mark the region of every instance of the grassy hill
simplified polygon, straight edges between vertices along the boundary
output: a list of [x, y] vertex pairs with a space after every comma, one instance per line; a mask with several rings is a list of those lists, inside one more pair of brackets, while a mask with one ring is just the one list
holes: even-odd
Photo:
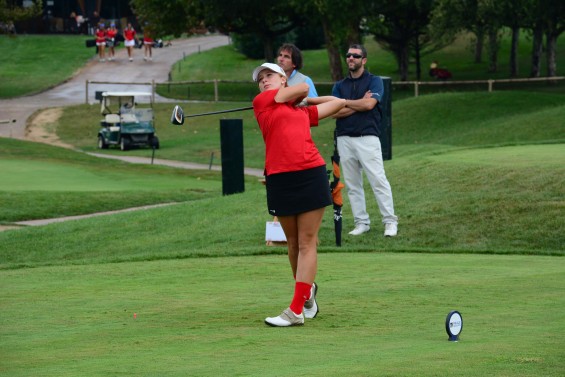
[[[530, 97], [520, 92], [439, 94], [395, 102], [393, 109], [393, 160], [386, 162], [387, 175], [392, 185], [403, 236], [393, 243], [383, 239], [359, 238], [348, 240], [345, 250], [377, 250], [562, 254], [564, 247], [562, 206], [564, 197], [565, 151], [562, 147], [564, 131], [565, 96], [541, 93]], [[68, 163], [88, 165], [79, 169], [96, 170], [102, 183], [106, 174], [125, 183], [132, 176], [141, 175], [139, 189], [129, 187], [122, 193], [95, 185], [69, 192], [69, 185], [61, 185], [59, 190], [23, 190], [19, 187], [2, 191], [5, 201], [4, 222], [35, 217], [38, 212], [46, 215], [55, 207], [44, 197], [53, 195], [66, 198], [66, 206], [58, 208], [56, 215], [73, 214], [111, 207], [122, 208], [131, 202], [120, 197], [140, 198], [130, 205], [189, 200], [187, 204], [157, 210], [148, 217], [128, 213], [112, 219], [93, 219], [94, 228], [111, 233], [122, 217], [149, 230], [129, 242], [126, 254], [119, 236], [110, 242], [101, 238], [107, 249], [122, 251], [106, 255], [111, 259], [172, 258], [199, 255], [235, 255], [264, 252], [263, 248], [250, 241], [260, 239], [264, 222], [269, 218], [265, 211], [264, 188], [255, 178], [248, 177], [244, 194], [221, 198], [217, 182], [201, 192], [202, 179], [218, 182], [219, 174], [211, 172], [182, 172], [153, 166], [142, 168], [117, 162], [108, 162], [51, 147], [37, 148], [26, 143], [2, 141], [3, 154], [12, 157], [22, 173], [52, 154], [56, 169], [65, 170]], [[212, 151], [220, 159], [218, 117], [206, 117], [182, 127], [160, 124], [159, 133], [163, 146], [158, 152], [159, 158], [207, 162]], [[95, 137], [89, 124], [97, 121], [96, 109], [81, 105], [68, 110], [56, 127], [65, 142], [94, 150]], [[33, 262], [25, 254], [27, 233], [41, 233], [46, 246], [62, 242], [60, 234], [47, 229], [27, 229], [0, 235], [0, 255], [13, 263]], [[263, 163], [263, 144], [251, 114], [247, 111], [244, 130], [245, 166], [261, 168]], [[313, 130], [314, 139], [325, 157], [331, 155], [333, 123], [329, 120]], [[321, 234], [322, 250], [333, 251], [333, 225], [329, 210]], [[189, 252], [177, 241], [179, 228], [192, 229], [200, 236], [192, 240]], [[171, 180], [176, 188], [163, 191], [156, 182]], [[353, 226], [346, 199], [344, 229]], [[369, 200], [369, 210], [378, 225], [377, 209], [374, 200]], [[170, 106], [161, 106], [157, 118], [168, 119]], [[48, 260], [34, 259], [34, 263], [52, 263], [58, 253], [55, 247]], [[199, 111], [225, 107], [225, 104], [205, 104]], [[158, 248], [149, 250], [145, 247], [153, 239], [159, 239]], [[141, 148], [127, 153], [147, 156], [151, 152]], [[0, 172], [4, 182], [14, 169]], [[82, 114], [79, 124], [73, 120], [77, 112]], [[229, 221], [230, 214], [237, 214], [237, 222]], [[74, 228], [82, 224], [52, 225]], [[77, 252], [77, 260], [91, 257]], [[111, 150], [104, 153], [119, 154], [124, 152]], [[35, 204], [29, 207], [21, 204], [26, 201]], [[155, 223], [155, 218], [170, 219]], [[193, 201], [204, 193], [204, 199]]]

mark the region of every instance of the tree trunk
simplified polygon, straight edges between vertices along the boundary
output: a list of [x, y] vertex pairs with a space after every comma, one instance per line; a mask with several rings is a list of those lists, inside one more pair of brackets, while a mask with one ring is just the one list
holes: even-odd
[[541, 58], [543, 47], [543, 29], [539, 26], [535, 26], [533, 31], [533, 35], [532, 58], [532, 63], [531, 68], [530, 77], [539, 77], [540, 75]]
[[556, 76], [556, 45], [557, 37], [556, 33], [552, 32], [548, 32], [546, 36], [546, 41], [547, 63], [547, 76], [552, 77]]
[[498, 59], [498, 30], [495, 28], [493, 28], [488, 31], [488, 45], [489, 65], [488, 72], [493, 73], [497, 73]]
[[477, 63], [482, 63], [482, 54], [484, 46], [484, 30], [483, 28], [479, 28], [475, 33], [476, 38], [476, 42], [474, 48], [474, 62]]
[[272, 37], [267, 37], [263, 40], [264, 54], [266, 63], [267, 62], [273, 62], [274, 60], [274, 56], [273, 45], [274, 45]]
[[348, 31], [346, 39], [347, 47], [348, 47], [353, 44], [363, 44], [363, 41], [359, 31], [358, 22], [350, 22], [348, 26]]
[[403, 81], [407, 81], [408, 79], [409, 65], [409, 54], [408, 49], [406, 46], [401, 48], [402, 49], [397, 52], [397, 57], [399, 68], [400, 80]]
[[416, 73], [416, 77], [417, 81], [421, 81], [421, 65], [420, 46], [418, 37], [416, 37], [415, 46], [415, 55]]
[[341, 55], [339, 49], [339, 39], [335, 37], [329, 24], [327, 20], [323, 20], [322, 25], [326, 44], [326, 48], [328, 55], [330, 66], [330, 72], [332, 81], [338, 81], [344, 78], [342, 66]]
[[512, 36], [510, 56], [510, 77], [517, 77], [519, 69], [518, 64], [518, 50], [519, 40], [520, 28], [517, 26], [512, 26]]

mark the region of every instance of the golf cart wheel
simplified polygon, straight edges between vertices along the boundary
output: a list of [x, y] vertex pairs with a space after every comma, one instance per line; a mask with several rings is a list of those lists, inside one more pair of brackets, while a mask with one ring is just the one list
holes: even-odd
[[108, 149], [108, 145], [105, 141], [102, 135], [99, 135], [98, 138], [98, 148], [101, 149]]
[[154, 136], [150, 137], [149, 146], [155, 149], [159, 149], [160, 147], [160, 145], [158, 137]]
[[129, 150], [130, 146], [130, 139], [126, 137], [122, 137], [120, 141], [120, 148], [122, 151], [126, 151]]

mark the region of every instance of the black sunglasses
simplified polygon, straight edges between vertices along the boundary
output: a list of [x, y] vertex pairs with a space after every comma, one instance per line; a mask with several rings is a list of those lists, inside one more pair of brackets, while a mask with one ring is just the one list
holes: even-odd
[[346, 58], [348, 58], [352, 57], [356, 59], [364, 58], [363, 57], [363, 55], [352, 53], [347, 53], [346, 56]]

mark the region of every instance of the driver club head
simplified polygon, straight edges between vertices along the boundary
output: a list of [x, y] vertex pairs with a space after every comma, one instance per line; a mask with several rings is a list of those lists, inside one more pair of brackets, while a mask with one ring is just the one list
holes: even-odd
[[178, 105], [176, 105], [173, 110], [171, 117], [171, 123], [175, 125], [183, 125], [184, 123], [184, 113], [182, 108]]

